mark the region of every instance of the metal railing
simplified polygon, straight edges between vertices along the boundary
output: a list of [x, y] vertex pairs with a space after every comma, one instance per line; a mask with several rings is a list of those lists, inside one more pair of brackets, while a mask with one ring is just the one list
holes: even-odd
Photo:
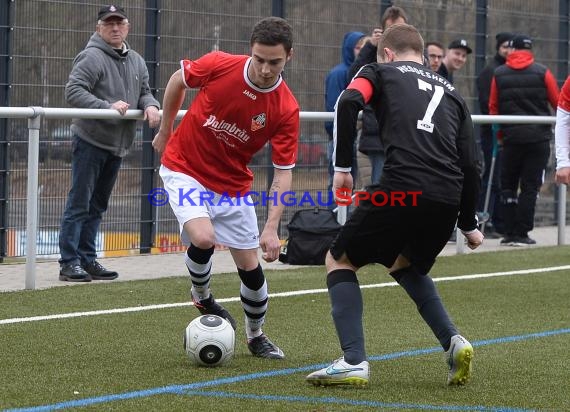
[[[42, 118], [51, 119], [67, 119], [78, 118], [101, 119], [122, 119], [143, 120], [143, 110], [130, 110], [123, 116], [113, 109], [84, 109], [62, 108], [26, 107], [0, 107], [0, 118], [27, 118], [29, 142], [28, 149], [26, 233], [27, 239], [36, 239], [38, 226], [38, 183], [39, 161], [39, 135]], [[473, 123], [478, 124], [489, 124], [493, 123], [510, 124], [554, 124], [557, 119], [553, 116], [504, 116], [472, 115]], [[26, 266], [25, 289], [35, 289], [37, 252], [36, 243], [29, 240], [26, 244]], [[566, 209], [566, 185], [558, 185], [558, 206], [557, 210], [558, 222], [558, 245], [563, 245], [565, 241]], [[300, 112], [301, 121], [328, 121], [333, 120], [333, 112]], [[463, 235], [458, 231], [456, 245], [458, 254], [464, 253]], [[181, 119], [187, 111], [182, 110], [177, 113], [176, 119]], [[340, 210], [339, 219], [345, 218], [345, 211]]]

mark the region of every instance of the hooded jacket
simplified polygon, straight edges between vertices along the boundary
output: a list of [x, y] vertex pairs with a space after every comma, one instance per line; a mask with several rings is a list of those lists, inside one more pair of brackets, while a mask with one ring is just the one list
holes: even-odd
[[[365, 35], [361, 32], [354, 31], [345, 33], [342, 45], [342, 62], [331, 69], [327, 75], [325, 81], [325, 105], [326, 111], [333, 112], [336, 102], [339, 96], [349, 83], [348, 71], [355, 59], [354, 52], [354, 48], [359, 40]], [[325, 127], [330, 140], [333, 138], [333, 122], [326, 122]]]
[[[552, 115], [549, 106], [556, 111], [559, 93], [559, 89], [556, 80], [548, 68], [535, 62], [532, 52], [525, 50], [515, 50], [507, 56], [506, 64], [500, 66], [495, 70], [491, 85], [489, 104], [489, 115], [513, 115], [546, 116]], [[552, 138], [551, 125], [503, 124], [501, 128], [504, 144], [520, 144], [541, 142]]]
[[[126, 51], [121, 55], [98, 34], [94, 32], [85, 48], [76, 56], [65, 90], [65, 97], [70, 106], [78, 108], [110, 109], [113, 103], [120, 100], [129, 103], [131, 109], [140, 109], [144, 111], [148, 106], [160, 107], [159, 103], [150, 92], [148, 71], [144, 59], [125, 42]], [[72, 133], [91, 144], [108, 151], [117, 156], [124, 157], [127, 153], [134, 139], [136, 130], [136, 120], [110, 119], [74, 119], [71, 128]]]

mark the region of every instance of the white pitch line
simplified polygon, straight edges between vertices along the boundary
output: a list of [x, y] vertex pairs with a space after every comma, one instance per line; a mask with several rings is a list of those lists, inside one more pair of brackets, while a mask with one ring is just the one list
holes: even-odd
[[[178, 307], [193, 306], [193, 302], [182, 302], [178, 303], [161, 304], [142, 306], [83, 312], [78, 312], [41, 316], [18, 318], [0, 319], [0, 325], [51, 320], [55, 320], [71, 318], [135, 312]], [[558, 271], [565, 270], [570, 270], [570, 265], [561, 266], [519, 270], [479, 274], [433, 278], [433, 282], [439, 282], [478, 279], [505, 276], [532, 274]], [[312, 294], [329, 293], [326, 288], [268, 294], [271, 297], [286, 297]], [[361, 285], [361, 289], [379, 288], [397, 286], [398, 282], [387, 282], [378, 284]], [[240, 301], [239, 297], [216, 299], [219, 303], [234, 302]]]

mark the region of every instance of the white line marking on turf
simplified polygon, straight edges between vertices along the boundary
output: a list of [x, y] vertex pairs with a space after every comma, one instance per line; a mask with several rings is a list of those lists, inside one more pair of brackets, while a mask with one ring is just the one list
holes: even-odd
[[[50, 320], [55, 320], [80, 317], [105, 315], [132, 312], [137, 312], [160, 309], [190, 306], [194, 306], [192, 302], [181, 302], [179, 303], [161, 304], [142, 306], [83, 312], [76, 312], [60, 314], [19, 318], [0, 319], [0, 325]], [[439, 282], [478, 279], [505, 276], [533, 274], [566, 270], [570, 270], [570, 265], [541, 268], [519, 270], [480, 274], [476, 274], [433, 278], [433, 282]], [[285, 297], [311, 294], [328, 293], [327, 288], [315, 289], [276, 293], [269, 294], [270, 297]], [[365, 285], [361, 285], [362, 289], [398, 286], [397, 282], [385, 282], [385, 283]], [[234, 302], [240, 301], [239, 297], [216, 299], [219, 303]]]

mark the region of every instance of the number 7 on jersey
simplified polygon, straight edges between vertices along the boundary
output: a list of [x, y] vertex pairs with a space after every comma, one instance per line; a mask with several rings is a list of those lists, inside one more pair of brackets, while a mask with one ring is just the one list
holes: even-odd
[[442, 86], [436, 85], [435, 86], [420, 79], [418, 79], [418, 85], [419, 89], [425, 91], [432, 90], [432, 86], [435, 90], [434, 93], [428, 105], [424, 115], [423, 119], [417, 121], [417, 129], [423, 130], [433, 134], [434, 125], [431, 121], [432, 117], [440, 102], [444, 94], [444, 90]]

